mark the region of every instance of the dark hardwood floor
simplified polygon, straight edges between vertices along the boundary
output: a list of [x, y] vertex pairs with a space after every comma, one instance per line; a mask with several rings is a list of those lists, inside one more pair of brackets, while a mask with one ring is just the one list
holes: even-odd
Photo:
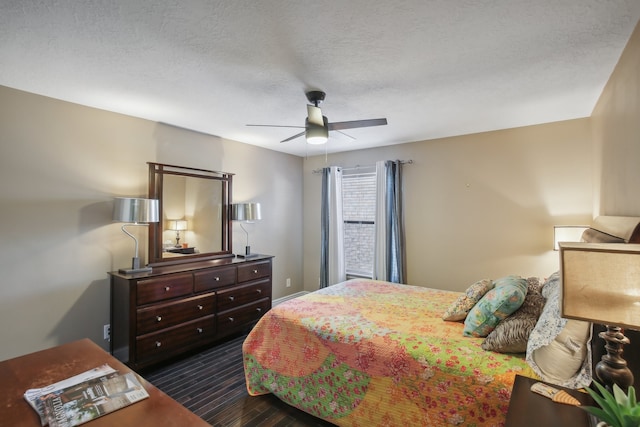
[[316, 418], [285, 404], [271, 394], [253, 397], [248, 395], [245, 384], [242, 359], [242, 343], [247, 335], [242, 335], [215, 347], [165, 366], [141, 372], [146, 379], [207, 422], [216, 427], [238, 426], [267, 427], [274, 426], [319, 427], [334, 426], [332, 424]]

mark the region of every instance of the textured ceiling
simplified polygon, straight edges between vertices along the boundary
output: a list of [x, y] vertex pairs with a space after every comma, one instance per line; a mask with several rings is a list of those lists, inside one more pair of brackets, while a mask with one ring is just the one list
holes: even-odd
[[[589, 116], [640, 16], [640, 0], [353, 0], [349, 1], [255, 0], [214, 1], [210, 0], [3, 0], [0, 4], [0, 85], [173, 125], [302, 156], [408, 142], [571, 119]], [[304, 125], [307, 101], [304, 94], [309, 89], [323, 89], [328, 95], [321, 109], [331, 122], [387, 117], [388, 126], [348, 130], [354, 141], [334, 131], [325, 146], [308, 146], [302, 137], [287, 143], [278, 142], [300, 131], [286, 128], [253, 128], [245, 124]]]

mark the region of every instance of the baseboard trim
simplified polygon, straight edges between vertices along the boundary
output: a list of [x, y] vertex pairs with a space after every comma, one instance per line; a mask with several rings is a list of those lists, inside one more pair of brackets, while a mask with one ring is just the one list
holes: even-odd
[[276, 299], [272, 301], [272, 307], [274, 307], [286, 301], [305, 295], [309, 293], [308, 291], [302, 291], [287, 296]]

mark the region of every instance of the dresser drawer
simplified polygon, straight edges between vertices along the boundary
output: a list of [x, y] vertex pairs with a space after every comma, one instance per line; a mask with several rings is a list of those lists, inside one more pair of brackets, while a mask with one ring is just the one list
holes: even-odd
[[136, 290], [137, 294], [137, 304], [141, 305], [187, 295], [193, 292], [193, 275], [189, 273], [187, 274], [177, 274], [151, 279], [138, 281]]
[[226, 335], [230, 333], [235, 332], [252, 323], [260, 319], [270, 308], [270, 298], [266, 298], [259, 301], [235, 309], [218, 313], [218, 330], [220, 331], [219, 336]]
[[181, 353], [190, 348], [194, 348], [213, 341], [216, 333], [216, 320], [214, 315], [212, 315], [177, 327], [146, 335], [137, 338], [136, 357], [139, 363], [156, 359], [162, 359], [172, 355]]
[[189, 298], [175, 302], [152, 305], [137, 311], [137, 334], [141, 335], [177, 325], [206, 316], [215, 314], [216, 298], [216, 294], [206, 294], [208, 295]]
[[270, 296], [271, 292], [271, 279], [263, 279], [261, 280], [244, 285], [236, 286], [232, 288], [223, 290], [218, 292], [218, 311], [223, 311], [235, 308], [258, 300]]
[[209, 271], [198, 272], [194, 274], [194, 287], [196, 293], [234, 284], [236, 279], [236, 267], [226, 267], [224, 268], [219, 268]]
[[238, 282], [244, 282], [256, 279], [258, 278], [269, 277], [271, 276], [271, 260], [264, 261], [254, 262], [238, 265]]

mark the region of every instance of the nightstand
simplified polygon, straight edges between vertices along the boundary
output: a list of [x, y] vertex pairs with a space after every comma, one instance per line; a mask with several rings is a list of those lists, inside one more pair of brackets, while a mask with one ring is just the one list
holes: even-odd
[[[523, 376], [517, 375], [513, 388], [506, 420], [505, 427], [582, 427], [594, 427], [597, 421], [585, 411], [575, 406], [553, 402], [552, 400], [530, 391], [530, 386], [539, 381]], [[588, 394], [550, 384], [555, 388], [562, 389], [578, 399], [585, 406], [595, 406], [594, 402]]]

